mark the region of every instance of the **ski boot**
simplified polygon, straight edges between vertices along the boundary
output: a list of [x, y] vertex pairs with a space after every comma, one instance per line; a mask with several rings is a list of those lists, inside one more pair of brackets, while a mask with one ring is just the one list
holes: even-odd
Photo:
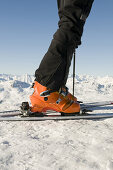
[[69, 99], [74, 101], [77, 102], [77, 98], [74, 96], [69, 92], [67, 87], [65, 86], [63, 87], [61, 87], [59, 91], [61, 93], [65, 95], [67, 95], [67, 96]]
[[31, 112], [37, 112], [41, 113], [42, 112], [46, 112], [48, 110], [57, 111], [55, 112], [60, 112], [62, 116], [69, 115], [74, 115], [79, 113], [80, 111], [80, 105], [79, 103], [74, 101], [74, 100], [69, 99], [68, 94], [63, 91], [55, 91], [50, 89], [46, 89], [48, 88], [44, 86], [35, 81], [34, 86], [33, 84], [34, 91], [33, 93], [30, 97], [32, 107], [31, 108]]

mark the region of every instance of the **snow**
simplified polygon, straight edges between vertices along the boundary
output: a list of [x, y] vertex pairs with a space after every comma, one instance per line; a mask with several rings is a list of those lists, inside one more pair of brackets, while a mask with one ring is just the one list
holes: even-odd
[[[113, 170], [113, 118], [98, 121], [88, 120], [77, 120], [59, 121], [29, 122], [0, 122], [0, 170], [7, 170], [11, 169], [16, 170]], [[22, 101], [29, 101], [29, 97], [33, 91], [30, 87], [34, 79], [34, 77], [26, 74], [21, 76], [10, 75], [0, 74], [0, 111], [15, 109], [18, 109]], [[96, 77], [85, 75], [80, 75], [76, 77], [75, 92], [78, 100], [87, 102], [100, 101], [113, 101], [113, 77], [105, 76], [107, 77]], [[72, 93], [72, 78], [71, 75], [68, 79], [67, 85]], [[110, 110], [94, 111], [100, 113], [113, 113], [113, 108]]]

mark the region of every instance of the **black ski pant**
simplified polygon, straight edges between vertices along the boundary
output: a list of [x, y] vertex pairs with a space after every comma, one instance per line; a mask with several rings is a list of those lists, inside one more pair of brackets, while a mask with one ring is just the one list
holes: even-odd
[[58, 22], [59, 27], [55, 34], [54, 33], [53, 39], [47, 52], [42, 60], [38, 69], [36, 70], [35, 75], [36, 79], [34, 79], [44, 86], [54, 90], [58, 90], [58, 89], [66, 84], [67, 79], [72, 58], [73, 53], [76, 47], [77, 48], [81, 43], [81, 37], [83, 32], [83, 28], [86, 20], [89, 14], [94, 0], [57, 0], [59, 17], [60, 18], [59, 23]]

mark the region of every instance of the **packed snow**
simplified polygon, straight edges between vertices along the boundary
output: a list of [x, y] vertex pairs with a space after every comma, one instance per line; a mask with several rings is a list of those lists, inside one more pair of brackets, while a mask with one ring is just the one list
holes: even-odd
[[[73, 120], [63, 121], [25, 122], [0, 122], [0, 170], [11, 170], [9, 169], [18, 170], [113, 170], [113, 118], [108, 119], [103, 119], [99, 121], [95, 120]], [[26, 74], [27, 75], [20, 76], [0, 74], [0, 112], [7, 110], [19, 109], [20, 105], [22, 101], [29, 101], [29, 96], [32, 94], [33, 90], [31, 86], [34, 80], [34, 77]], [[96, 77], [85, 75], [76, 76], [75, 94], [79, 101], [89, 102], [104, 101], [113, 101], [113, 77], [105, 76], [107, 77]], [[68, 86], [71, 93], [72, 91], [72, 76], [69, 76], [67, 83], [67, 88]], [[96, 110], [95, 113], [113, 113], [113, 107], [109, 110]]]

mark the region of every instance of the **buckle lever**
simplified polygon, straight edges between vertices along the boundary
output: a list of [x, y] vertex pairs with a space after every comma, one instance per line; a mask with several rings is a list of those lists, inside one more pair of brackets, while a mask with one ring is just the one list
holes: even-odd
[[48, 91], [44, 91], [40, 93], [41, 98], [42, 97], [46, 97], [51, 96], [49, 95], [53, 92], [55, 92], [55, 90], [46, 90]]

